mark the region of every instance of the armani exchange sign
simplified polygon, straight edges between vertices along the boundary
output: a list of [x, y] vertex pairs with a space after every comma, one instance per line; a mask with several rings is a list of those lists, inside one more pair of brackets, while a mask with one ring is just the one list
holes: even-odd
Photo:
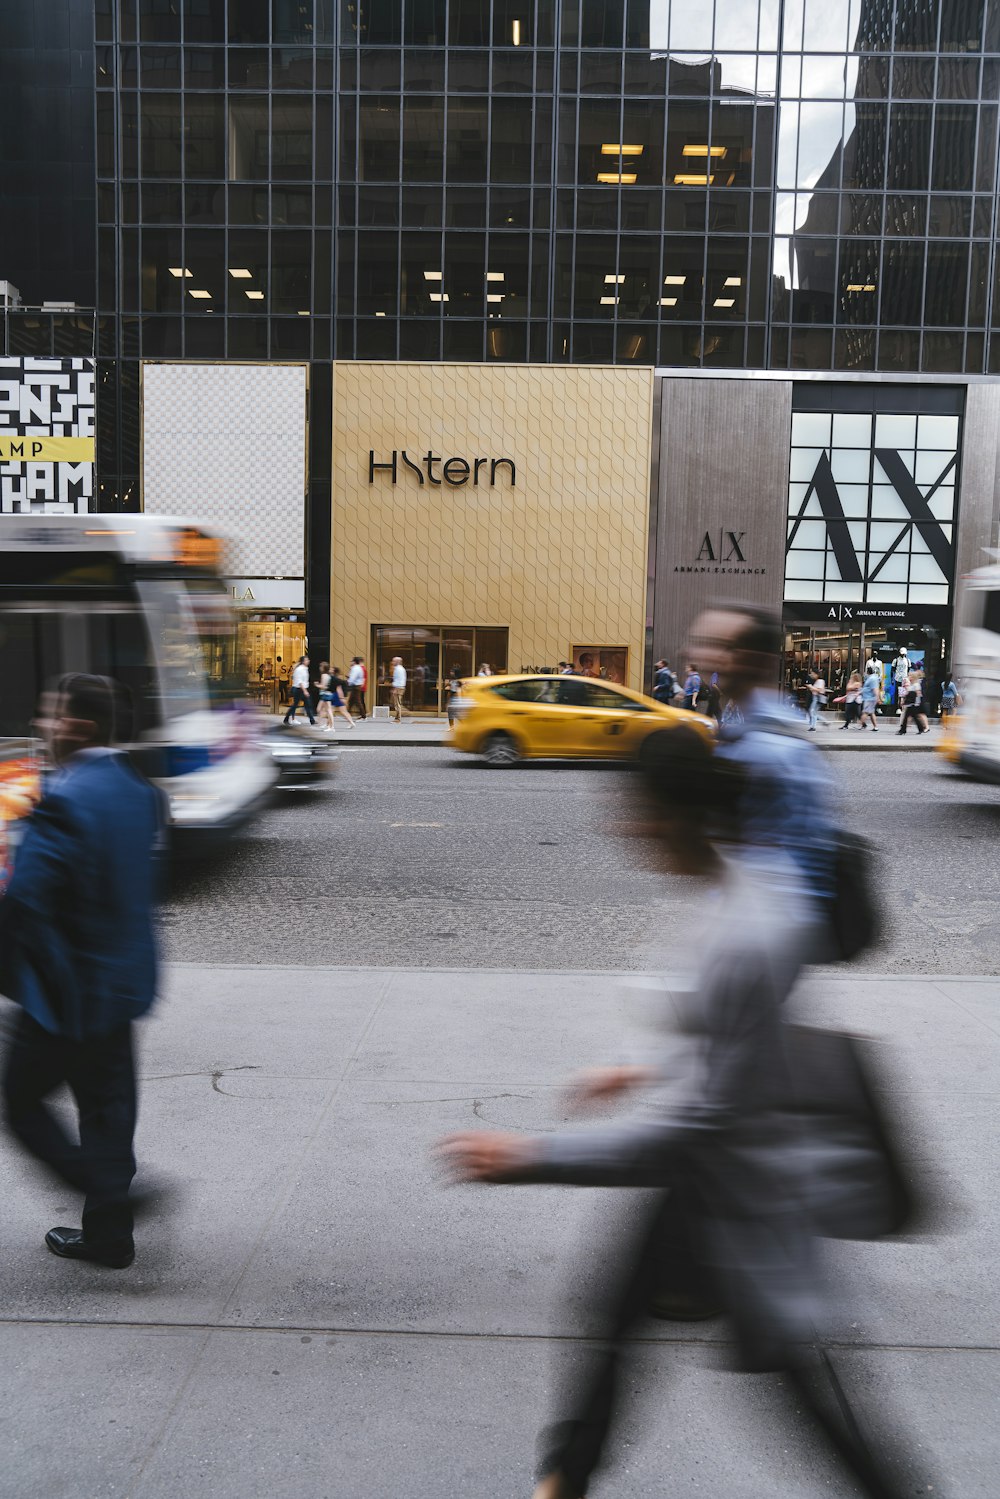
[[786, 545], [785, 600], [823, 601], [831, 605], [944, 606], [949, 602], [955, 555], [954, 535], [960, 422], [957, 416], [902, 414], [864, 416], [809, 412], [793, 414], [790, 488]]
[[700, 546], [693, 565], [677, 564], [673, 569], [675, 573], [700, 573], [752, 575], [765, 574], [766, 568], [749, 565], [745, 550], [745, 531], [720, 530], [716, 532], [708, 531], [703, 533]]

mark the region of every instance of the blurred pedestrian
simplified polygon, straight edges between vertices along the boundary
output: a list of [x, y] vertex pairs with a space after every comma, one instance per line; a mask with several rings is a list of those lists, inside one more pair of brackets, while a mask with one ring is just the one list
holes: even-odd
[[324, 661], [320, 666], [320, 673], [316, 685], [318, 689], [318, 722], [323, 727], [325, 732], [333, 732], [335, 727], [333, 716], [334, 695], [332, 689], [332, 679], [329, 667], [329, 663]]
[[461, 678], [457, 666], [452, 666], [447, 683], [447, 714], [449, 727], [453, 727], [457, 716], [455, 706], [461, 694]]
[[943, 676], [941, 691], [941, 711], [942, 721], [950, 718], [961, 704], [961, 699], [958, 689], [951, 671], [946, 669]]
[[[133, 1208], [128, 1197], [136, 1166], [132, 1148], [137, 1106], [132, 1022], [151, 1008], [156, 994], [157, 960], [153, 928], [157, 859], [164, 821], [160, 794], [137, 774], [123, 753], [114, 749], [115, 685], [106, 678], [76, 674], [61, 679], [40, 723], [56, 772], [28, 823], [9, 888], [0, 905], [0, 984], [21, 1010], [4, 1068], [2, 1090], [6, 1123], [25, 1148], [64, 1182], [85, 1195], [81, 1228], [56, 1226], [45, 1237], [53, 1255], [125, 1269], [134, 1259]], [[78, 1111], [78, 1140], [73, 1139], [47, 1099], [65, 1083]]]
[[667, 705], [672, 704], [676, 690], [676, 680], [669, 664], [664, 658], [656, 662], [654, 675], [652, 696], [658, 701]]
[[599, 1340], [545, 1439], [536, 1499], [584, 1499], [621, 1403], [620, 1361], [681, 1249], [734, 1327], [742, 1368], [783, 1373], [790, 1415], [806, 1410], [865, 1494], [880, 1499], [904, 1493], [861, 1432], [831, 1363], [814, 1345], [829, 1306], [815, 1245], [816, 1224], [808, 1204], [822, 1202], [831, 1182], [855, 1182], [859, 1199], [867, 1196], [867, 1172], [852, 1157], [857, 1141], [841, 1145], [835, 1129], [824, 1132], [819, 1113], [804, 1136], [796, 1117], [797, 1080], [782, 1008], [804, 964], [823, 951], [833, 888], [833, 816], [821, 767], [765, 685], [773, 679], [779, 626], [748, 606], [734, 605], [704, 614], [694, 629], [700, 659], [719, 670], [720, 689], [743, 710], [744, 722], [716, 753], [694, 729], [663, 730], [644, 762], [640, 807], [634, 823], [660, 870], [708, 877], [720, 887], [693, 988], [665, 980], [665, 1005], [674, 1013], [689, 1063], [679, 1080], [675, 1058], [652, 1068], [609, 1068], [584, 1078], [577, 1097], [603, 1100], [673, 1073], [673, 1100], [623, 1123], [531, 1136], [486, 1132], [453, 1136], [440, 1149], [453, 1174], [461, 1180], [652, 1188], [611, 1260], [613, 1285], [601, 1289]]
[[853, 672], [848, 679], [842, 701], [844, 720], [842, 728], [847, 731], [852, 723], [859, 719], [861, 711], [861, 695], [862, 683], [858, 672]]
[[811, 678], [808, 689], [810, 695], [808, 705], [808, 725], [809, 731], [815, 731], [818, 726], [820, 709], [826, 705], [827, 699], [827, 690], [825, 681], [821, 674], [813, 673]]
[[476, 675], [479, 677], [489, 677], [493, 675], [492, 667], [488, 662], [482, 662]]
[[353, 716], [362, 720], [366, 719], [367, 715], [365, 695], [367, 686], [367, 673], [363, 660], [360, 656], [355, 656], [352, 660], [347, 679], [348, 689], [348, 709]]
[[302, 655], [293, 670], [291, 681], [291, 703], [282, 722], [286, 725], [297, 722], [297, 710], [300, 705], [305, 707], [310, 725], [315, 726], [315, 719], [310, 695], [309, 662], [308, 656]]
[[335, 728], [334, 717], [342, 717], [352, 729], [356, 726], [348, 708], [346, 694], [347, 680], [343, 676], [339, 667], [334, 665], [330, 678], [330, 691], [332, 695], [331, 712], [331, 728]]
[[866, 674], [861, 686], [860, 706], [861, 710], [859, 725], [861, 729], [871, 728], [874, 732], [878, 732], [877, 719], [877, 709], [882, 700], [881, 673], [879, 669], [870, 665], [866, 669]]
[[722, 709], [722, 702], [717, 673], [712, 673], [707, 688], [707, 696], [706, 709], [708, 716], [714, 718], [717, 723], [721, 723]]
[[922, 696], [923, 692], [922, 672], [917, 668], [912, 668], [901, 684], [902, 715], [897, 733], [901, 736], [906, 734], [911, 720], [915, 722], [918, 735], [928, 732], [929, 726], [923, 710]]
[[401, 722], [402, 714], [402, 699], [406, 689], [407, 681], [407, 673], [401, 657], [392, 658], [391, 664], [390, 709], [395, 722]]
[[702, 684], [701, 677], [695, 665], [691, 663], [688, 667], [688, 672], [684, 685], [683, 707], [690, 711], [696, 711], [697, 700], [700, 693]]

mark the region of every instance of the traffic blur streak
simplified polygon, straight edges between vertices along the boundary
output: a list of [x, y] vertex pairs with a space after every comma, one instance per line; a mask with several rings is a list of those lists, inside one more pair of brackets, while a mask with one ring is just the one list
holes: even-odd
[[[744, 712], [738, 742], [713, 749], [693, 728], [658, 735], [637, 776], [635, 816], [623, 832], [641, 835], [644, 856], [656, 869], [700, 876], [715, 888], [695, 974], [660, 981], [663, 1021], [673, 1032], [644, 1066], [608, 1069], [581, 1079], [575, 1095], [581, 1104], [643, 1088], [644, 1108], [626, 1121], [555, 1132], [539, 1138], [485, 1132], [451, 1137], [439, 1147], [445, 1166], [460, 1181], [553, 1183], [653, 1189], [606, 1258], [613, 1281], [594, 1308], [602, 1338], [583, 1371], [560, 1397], [556, 1421], [543, 1437], [537, 1499], [580, 1499], [599, 1464], [614, 1417], [624, 1341], [649, 1312], [683, 1321], [723, 1314], [731, 1321], [742, 1369], [784, 1372], [783, 1389], [811, 1418], [865, 1493], [882, 1498], [907, 1492], [894, 1474], [913, 1482], [912, 1464], [873, 1449], [862, 1434], [822, 1342], [837, 1316], [833, 1297], [821, 1271], [818, 1241], [822, 1236], [872, 1238], [911, 1227], [914, 1206], [886, 1124], [885, 1109], [857, 1044], [844, 1035], [793, 1027], [784, 1008], [805, 963], [828, 952], [830, 864], [822, 855], [834, 836], [815, 751], [764, 699], [760, 683], [772, 654], [773, 631], [735, 606], [710, 622], [720, 660]], [[776, 834], [775, 813], [790, 798], [811, 807], [813, 862], [793, 826], [785, 845]], [[697, 660], [711, 659], [703, 637]]]

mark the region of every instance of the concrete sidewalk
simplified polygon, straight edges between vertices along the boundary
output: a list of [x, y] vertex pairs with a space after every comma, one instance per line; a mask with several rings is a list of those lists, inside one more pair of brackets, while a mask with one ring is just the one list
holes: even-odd
[[[852, 728], [843, 732], [839, 722], [828, 715], [822, 718], [815, 738], [824, 750], [869, 752], [876, 749], [905, 753], [930, 752], [942, 743], [942, 729], [936, 721], [927, 735], [918, 735], [914, 729], [901, 737], [897, 735], [898, 720], [886, 718], [877, 732]], [[334, 740], [339, 746], [368, 745], [399, 747], [435, 746], [447, 743], [447, 719], [437, 717], [407, 716], [398, 724], [390, 720], [365, 719], [351, 729], [341, 720], [334, 735], [324, 734], [324, 738]], [[310, 731], [307, 719], [299, 718], [300, 727], [292, 732], [323, 733], [319, 730]], [[271, 715], [269, 721], [279, 725], [282, 719]]]
[[[119, 1273], [53, 1259], [41, 1241], [49, 1225], [79, 1222], [74, 1196], [42, 1182], [5, 1141], [0, 1157], [6, 1267], [0, 1292], [0, 1418], [4, 1455], [0, 1493], [21, 1499], [174, 1499], [194, 1493], [239, 1499], [527, 1499], [536, 1429], [549, 1407], [550, 1376], [579, 1352], [580, 1254], [626, 1196], [555, 1189], [444, 1189], [428, 1154], [442, 1133], [471, 1126], [549, 1129], [564, 1117], [559, 1083], [575, 1068], [620, 1057], [625, 1029], [643, 1010], [643, 993], [608, 974], [202, 967], [173, 968], [164, 1003], [144, 1031], [139, 1159], [187, 1184], [185, 1195], [163, 1228], [143, 1227], [135, 1267]], [[852, 1294], [831, 1354], [866, 1423], [888, 1396], [950, 1499], [995, 1499], [1000, 1469], [1000, 1307], [996, 1295], [1000, 1186], [994, 1137], [1000, 1066], [1000, 981], [894, 978], [819, 975], [802, 993], [803, 1015], [885, 1037], [911, 1130], [964, 1208], [947, 1237], [910, 1244], [836, 1245], [831, 1254]], [[779, 1397], [770, 1378], [725, 1372], [720, 1326], [652, 1324], [637, 1354], [644, 1409], [625, 1419], [614, 1466], [590, 1496], [726, 1495], [728, 1499], [846, 1499], [854, 1491], [776, 1415]]]

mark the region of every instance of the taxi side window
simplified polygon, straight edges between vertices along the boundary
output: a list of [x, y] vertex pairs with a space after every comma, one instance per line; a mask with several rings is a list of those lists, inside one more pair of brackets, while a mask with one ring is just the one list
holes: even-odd
[[560, 684], [560, 701], [578, 707], [626, 712], [649, 712], [648, 706], [617, 692], [611, 687], [589, 680], [578, 679], [563, 679]]
[[510, 701], [544, 703], [551, 703], [555, 701], [556, 679], [548, 677], [539, 677], [526, 680], [504, 683], [492, 689], [494, 695]]

